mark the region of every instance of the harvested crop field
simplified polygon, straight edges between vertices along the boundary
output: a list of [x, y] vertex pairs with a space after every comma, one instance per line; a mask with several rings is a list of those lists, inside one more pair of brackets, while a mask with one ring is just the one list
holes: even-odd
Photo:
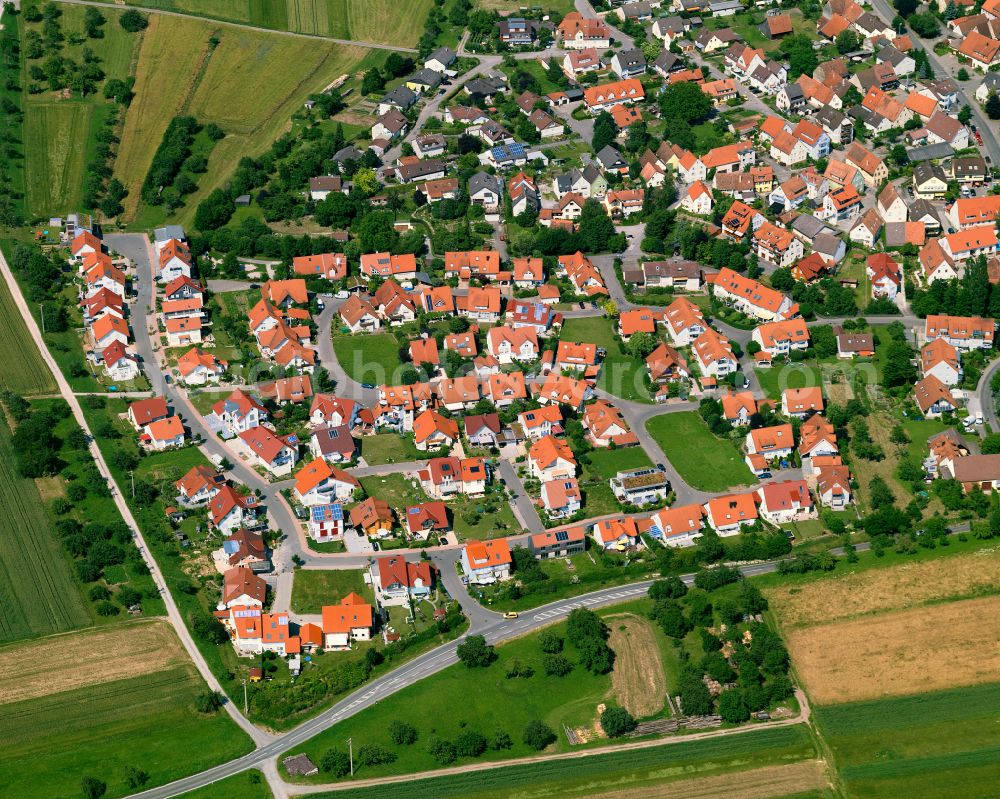
[[764, 590], [784, 629], [810, 625], [912, 607], [946, 599], [964, 599], [1000, 592], [1000, 549], [991, 548], [963, 554], [833, 576], [799, 585], [787, 585]]
[[16, 702], [108, 682], [125, 679], [174, 668], [185, 663], [186, 657], [172, 628], [163, 621], [124, 624], [111, 628], [60, 635], [0, 649], [0, 674], [6, 675], [0, 686], [0, 704]]
[[813, 790], [821, 790], [829, 786], [825, 763], [821, 760], [808, 760], [793, 764], [767, 767], [752, 770], [670, 782], [633, 789], [597, 794], [591, 799], [716, 799], [723, 796], [732, 796], [741, 799], [771, 799], [790, 796]]
[[646, 620], [631, 615], [609, 617], [608, 622], [611, 629], [609, 645], [615, 653], [615, 663], [611, 676], [612, 692], [619, 704], [626, 709], [636, 718], [644, 718], [658, 713], [663, 707], [667, 688], [664, 670], [652, 627]]
[[933, 605], [792, 630], [785, 633], [787, 644], [798, 673], [811, 699], [820, 705], [913, 694], [992, 682], [1000, 671], [1000, 595]]

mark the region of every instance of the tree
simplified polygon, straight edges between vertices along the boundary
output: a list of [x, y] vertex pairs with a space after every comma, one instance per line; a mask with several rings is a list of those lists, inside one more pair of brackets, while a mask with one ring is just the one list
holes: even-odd
[[719, 698], [718, 711], [723, 721], [730, 723], [740, 723], [750, 719], [750, 712], [744, 699], [742, 691], [738, 689], [730, 689], [722, 693]]
[[528, 723], [525, 727], [522, 734], [522, 739], [525, 744], [536, 751], [540, 751], [556, 741], [556, 734], [542, 721], [536, 719]]
[[[699, 85], [689, 82], [669, 84], [659, 96], [659, 104], [664, 119], [681, 121], [688, 125], [700, 123], [709, 117], [713, 108], [712, 100], [701, 89]], [[669, 136], [670, 142], [677, 143], [673, 137]]]
[[673, 576], [653, 582], [648, 589], [648, 596], [655, 601], [666, 599], [679, 599], [686, 595], [688, 591], [688, 586], [678, 577]]
[[551, 630], [543, 630], [538, 637], [539, 647], [543, 653], [550, 654], [559, 654], [563, 649], [563, 638]]
[[937, 36], [940, 30], [938, 20], [931, 12], [917, 14], [912, 14], [907, 21], [911, 29], [922, 38], [933, 38]]
[[637, 724], [635, 719], [627, 709], [620, 707], [608, 707], [602, 713], [600, 718], [601, 726], [610, 739], [620, 737], [632, 731], [636, 728]]
[[149, 780], [149, 774], [142, 769], [131, 765], [126, 767], [125, 772], [125, 783], [131, 789], [136, 790], [142, 788]]
[[218, 188], [210, 193], [197, 207], [195, 215], [195, 227], [200, 231], [205, 232], [218, 229], [226, 224], [230, 219], [235, 211], [235, 204], [231, 196], [224, 189]]
[[991, 92], [984, 106], [986, 113], [991, 120], [996, 120], [1000, 119], [1000, 96], [995, 92]]
[[431, 741], [428, 750], [429, 754], [441, 765], [447, 765], [454, 762], [457, 756], [456, 748], [453, 743], [447, 740], [438, 738]]
[[358, 760], [362, 765], [371, 766], [385, 765], [394, 762], [397, 758], [397, 754], [386, 747], [376, 743], [368, 743], [360, 747], [358, 751]]
[[658, 341], [654, 333], [642, 332], [632, 334], [626, 347], [627, 352], [634, 358], [638, 360], [644, 359], [658, 346]]
[[860, 38], [858, 34], [851, 29], [846, 29], [838, 34], [835, 40], [835, 44], [838, 51], [842, 55], [857, 50], [860, 44]]
[[99, 779], [88, 775], [83, 777], [81, 781], [81, 787], [83, 795], [88, 799], [100, 799], [106, 794], [107, 788], [107, 784]]
[[397, 745], [412, 745], [417, 739], [417, 731], [414, 726], [406, 722], [397, 719], [391, 722], [389, 728], [390, 739]]
[[615, 139], [617, 135], [617, 127], [611, 114], [606, 111], [602, 111], [595, 120], [594, 125], [592, 143], [592, 148], [594, 152], [599, 152], [606, 146], [610, 145]]
[[[956, 73], [956, 78], [960, 81], [964, 82], [969, 80], [969, 74], [967, 70], [962, 66]], [[961, 111], [958, 119], [961, 121]], [[964, 106], [962, 110], [963, 112], [967, 106]], [[967, 125], [967, 121], [962, 123]]]
[[457, 755], [464, 757], [477, 757], [487, 750], [488, 742], [484, 735], [474, 730], [465, 730], [456, 737], [454, 743]]
[[505, 731], [501, 730], [497, 730], [492, 737], [490, 744], [490, 748], [496, 751], [508, 749], [512, 748], [513, 742], [509, 734]]
[[363, 194], [367, 197], [374, 195], [381, 187], [376, 174], [375, 170], [368, 168], [357, 169], [354, 175], [353, 179], [355, 187]]
[[385, 80], [378, 68], [376, 67], [365, 72], [360, 90], [362, 95], [367, 95], [382, 92], [385, 87]]
[[200, 693], [195, 697], [195, 706], [197, 711], [201, 713], [214, 713], [222, 707], [224, 700], [224, 696], [218, 691], [207, 690]]
[[992, 433], [984, 437], [980, 445], [981, 453], [984, 454], [1000, 454], [1000, 433]]
[[688, 667], [684, 671], [678, 681], [676, 693], [680, 698], [682, 709], [685, 715], [694, 716], [711, 714], [713, 707], [712, 698], [698, 671], [692, 667]]
[[102, 28], [106, 21], [105, 17], [101, 14], [100, 10], [93, 6], [89, 6], [85, 9], [84, 16], [84, 28], [86, 35], [90, 38], [102, 38], [104, 34]]
[[490, 665], [497, 657], [494, 647], [487, 644], [484, 635], [472, 635], [467, 637], [465, 641], [457, 647], [456, 653], [460, 661], [464, 663], [468, 668], [484, 668]]
[[803, 74], [811, 75], [818, 64], [818, 58], [812, 46], [812, 39], [806, 34], [796, 34], [787, 37], [782, 41], [780, 49], [789, 58], [789, 79], [793, 79]]
[[119, 23], [124, 30], [134, 33], [145, 29], [148, 25], [148, 20], [146, 16], [133, 9], [128, 9], [119, 18]]
[[554, 676], [561, 677], [570, 673], [573, 668], [572, 662], [567, 658], [562, 655], [556, 654], [546, 654], [543, 659], [543, 668], [547, 676]]
[[321, 757], [319, 761], [319, 767], [323, 772], [331, 774], [336, 777], [344, 777], [351, 773], [351, 762], [349, 753], [338, 749], [329, 749]]

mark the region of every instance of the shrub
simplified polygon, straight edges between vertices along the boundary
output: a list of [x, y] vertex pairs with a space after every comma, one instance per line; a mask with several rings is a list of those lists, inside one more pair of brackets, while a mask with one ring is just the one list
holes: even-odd
[[390, 723], [389, 730], [390, 739], [397, 745], [411, 745], [416, 741], [418, 736], [416, 728], [412, 725], [406, 722], [399, 720], [394, 720]]
[[570, 673], [573, 668], [572, 662], [567, 658], [561, 655], [555, 654], [550, 654], [543, 657], [543, 667], [546, 675], [561, 677]]
[[557, 654], [563, 650], [563, 638], [551, 630], [546, 630], [539, 634], [538, 640], [539, 646], [542, 652], [548, 654]]
[[487, 740], [481, 733], [471, 730], [466, 730], [459, 734], [454, 741], [454, 745], [457, 755], [465, 757], [477, 757], [487, 750]]
[[434, 739], [430, 744], [428, 750], [431, 755], [439, 765], [447, 765], [452, 763], [456, 760], [457, 754], [454, 744], [447, 740], [443, 739]]
[[465, 641], [457, 647], [456, 653], [460, 661], [470, 668], [483, 668], [489, 666], [497, 657], [494, 647], [487, 644], [483, 635], [472, 635], [467, 637]]
[[323, 772], [332, 774], [336, 777], [343, 777], [349, 775], [351, 768], [350, 757], [348, 753], [344, 751], [331, 749], [326, 751], [321, 757], [318, 765]]
[[525, 744], [531, 748], [540, 751], [556, 741], [556, 735], [553, 730], [540, 720], [535, 719], [529, 722], [525, 727], [522, 735], [522, 739]]
[[195, 699], [195, 706], [197, 711], [201, 713], [214, 713], [223, 706], [224, 697], [220, 692], [208, 690], [198, 694]]
[[611, 738], [616, 738], [622, 736], [636, 728], [636, 721], [626, 708], [619, 707], [607, 707], [601, 715], [601, 725], [607, 735]]
[[379, 744], [365, 744], [358, 749], [358, 758], [360, 763], [367, 766], [375, 766], [388, 764], [394, 762], [397, 757], [396, 753]]

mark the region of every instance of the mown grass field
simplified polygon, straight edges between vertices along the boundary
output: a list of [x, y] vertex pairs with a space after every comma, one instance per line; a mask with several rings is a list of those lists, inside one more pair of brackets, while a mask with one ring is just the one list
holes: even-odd
[[[790, 763], [814, 758], [816, 753], [809, 732], [803, 724], [781, 728], [763, 729], [752, 733], [586, 757], [506, 767], [454, 776], [425, 779], [407, 783], [408, 799], [476, 799], [483, 796], [499, 799], [541, 795], [553, 799], [576, 799], [628, 788], [633, 796], [667, 796], [671, 793], [653, 793], [649, 789], [693, 776], [706, 777], [722, 774], [734, 774], [753, 768]], [[384, 795], [384, 787], [367, 787], [316, 795], [317, 799], [374, 799]], [[744, 796], [735, 785], [732, 790], [717, 795]]]
[[360, 570], [334, 569], [325, 570], [313, 569], [299, 569], [294, 572], [294, 577], [291, 604], [291, 610], [296, 613], [307, 614], [320, 614], [322, 606], [338, 604], [347, 594], [354, 592], [364, 597], [370, 602], [374, 601], [374, 594], [364, 581], [364, 572]]
[[814, 709], [814, 718], [822, 735], [829, 746], [848, 798], [885, 799], [905, 796], [911, 799], [942, 799], [959, 795], [967, 799], [984, 799], [995, 796], [1000, 773], [1000, 727], [996, 722], [996, 709], [1000, 700], [1000, 685], [992, 684], [901, 698], [854, 703]]
[[46, 514], [35, 481], [17, 475], [12, 455], [10, 432], [5, 421], [0, 420], [0, 505], [5, 509], [0, 524], [0, 606], [4, 607], [0, 619], [0, 642], [61, 632], [87, 625], [90, 618], [64, 553]]
[[399, 357], [399, 346], [394, 336], [389, 333], [378, 333], [373, 335], [355, 336], [333, 335], [333, 346], [339, 364], [349, 376], [357, 382], [370, 383], [374, 385], [387, 384], [392, 385], [403, 367]]
[[431, 6], [431, 0], [419, 0], [406, 6], [405, 13], [400, 13], [400, 7], [390, 0], [140, 0], [136, 5], [180, 12], [277, 30], [329, 37], [413, 47], [422, 33], [426, 16]]
[[655, 417], [647, 423], [647, 429], [663, 449], [664, 453], [686, 482], [695, 488], [707, 491], [724, 491], [735, 486], [753, 483], [753, 477], [740, 452], [733, 443], [716, 438], [696, 412], [680, 412]]
[[[309, 93], [317, 91], [341, 74], [352, 73], [371, 51], [322, 41], [311, 42], [228, 26], [218, 26], [204, 20], [151, 14], [143, 40], [136, 72], [135, 98], [130, 106], [114, 173], [132, 192], [126, 200], [126, 218], [133, 219], [138, 211], [138, 191], [169, 121], [178, 114], [193, 114], [201, 124], [216, 122], [228, 135], [214, 147], [206, 174], [200, 177], [198, 191], [191, 195], [178, 217], [182, 223], [189, 222], [200, 199], [226, 182], [240, 157], [262, 153], [286, 128], [290, 117]], [[220, 41], [213, 49], [208, 42], [213, 35]]]
[[608, 448], [592, 450], [589, 454], [591, 471], [600, 476], [609, 479], [615, 476], [617, 472], [652, 466], [652, 463], [642, 447], [632, 447], [612, 449]]
[[194, 699], [206, 686], [192, 667], [182, 667], [0, 706], [0, 737], [5, 743], [0, 759], [4, 795], [33, 799], [81, 797], [81, 777], [93, 776], [107, 783], [107, 797], [117, 797], [135, 792], [125, 784], [125, 769], [131, 765], [149, 773], [149, 786], [162, 784], [244, 754], [253, 748], [249, 738], [237, 728], [223, 711], [204, 716], [194, 710]]

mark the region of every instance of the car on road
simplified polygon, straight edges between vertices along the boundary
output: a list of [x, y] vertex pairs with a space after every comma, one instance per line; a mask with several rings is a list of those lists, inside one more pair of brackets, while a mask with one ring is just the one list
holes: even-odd
[[164, 374], [164, 379], [167, 384], [168, 384], [172, 383], [172, 379], [171, 375], [167, 374]]
[[375, 388], [374, 384], [368, 383], [362, 383], [361, 386], [364, 389], [370, 390]]
[[512, 611], [508, 611], [503, 614], [503, 619], [515, 619], [519, 618], [519, 613]]
[[372, 545], [373, 551], [379, 551], [380, 549], [378, 542], [372, 542]]

